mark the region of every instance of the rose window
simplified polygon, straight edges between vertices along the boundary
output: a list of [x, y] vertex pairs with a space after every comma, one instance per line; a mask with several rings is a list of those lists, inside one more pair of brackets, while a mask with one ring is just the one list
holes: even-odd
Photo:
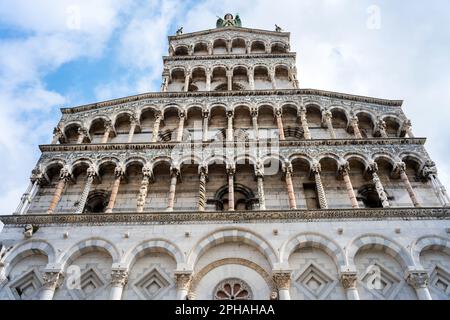
[[252, 294], [250, 288], [247, 283], [239, 279], [226, 279], [219, 283], [216, 287], [214, 291], [214, 300], [252, 300]]

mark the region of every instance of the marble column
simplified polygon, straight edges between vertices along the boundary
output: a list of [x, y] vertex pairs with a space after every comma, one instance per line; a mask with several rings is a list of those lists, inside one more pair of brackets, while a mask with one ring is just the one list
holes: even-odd
[[346, 294], [348, 300], [360, 300], [359, 294], [357, 288], [357, 281], [358, 277], [356, 272], [342, 272], [340, 278], [341, 282], [343, 287], [344, 287]]
[[169, 190], [168, 199], [168, 203], [167, 210], [165, 211], [171, 212], [175, 209], [174, 208], [176, 189], [177, 181], [180, 174], [180, 170], [177, 168], [172, 167], [171, 170], [171, 177]]
[[53, 133], [53, 138], [51, 144], [57, 144], [64, 135], [62, 129], [58, 126], [59, 127], [55, 127]]
[[161, 86], [161, 91], [163, 92], [167, 92], [168, 90], [169, 83], [170, 79], [170, 75], [163, 75], [163, 82]]
[[190, 79], [191, 75], [190, 77], [190, 72], [188, 71], [186, 71], [185, 79], [184, 90], [186, 92], [190, 91], [189, 90]]
[[210, 117], [209, 111], [204, 111], [203, 114], [203, 118], [202, 135], [202, 140], [203, 142], [207, 142], [209, 139], [208, 140], [209, 130], [209, 115]]
[[293, 171], [292, 165], [290, 164], [289, 164], [284, 167], [285, 177], [285, 178], [287, 189], [289, 204], [290, 209], [293, 210], [297, 209], [295, 193], [294, 191], [292, 179]]
[[300, 110], [300, 119], [302, 128], [304, 133], [304, 137], [306, 140], [310, 140], [312, 138], [310, 133], [309, 126], [306, 115], [306, 108], [302, 106]]
[[206, 186], [208, 171], [208, 167], [202, 166], [204, 167], [199, 167], [199, 194], [198, 207], [198, 211], [202, 211], [201, 212], [205, 211], [206, 207]]
[[137, 212], [140, 213], [144, 211], [144, 209], [148, 193], [148, 187], [150, 183], [150, 180], [152, 176], [152, 168], [147, 165], [142, 168], [143, 177], [139, 191], [137, 202]]
[[234, 115], [233, 111], [227, 111], [227, 135], [226, 139], [228, 142], [232, 142], [234, 141], [234, 137], [233, 122]]
[[354, 191], [349, 174], [350, 169], [349, 164], [350, 163], [346, 162], [339, 167], [339, 172], [341, 176], [342, 176], [346, 187], [347, 193], [351, 202], [352, 208], [359, 208], [359, 205], [355, 195]]
[[377, 125], [378, 127], [378, 131], [380, 135], [380, 137], [385, 138], [389, 137], [388, 136], [386, 130], [386, 124], [384, 120], [379, 120]]
[[39, 300], [53, 300], [54, 294], [56, 290], [61, 284], [63, 280], [62, 272], [58, 271], [46, 271], [42, 276], [44, 284], [39, 295]]
[[227, 53], [230, 54], [232, 53], [232, 40], [227, 40], [226, 45], [227, 49]]
[[262, 162], [258, 162], [255, 169], [255, 173], [257, 181], [257, 185], [259, 204], [259, 209], [262, 210], [266, 210], [265, 196], [264, 187], [264, 166]]
[[60, 179], [56, 187], [55, 192], [53, 196], [48, 210], [47, 211], [48, 214], [53, 214], [56, 207], [60, 200], [65, 187], [71, 175], [68, 169], [66, 168], [62, 168], [60, 172]]
[[414, 138], [414, 134], [412, 132], [412, 125], [411, 120], [408, 119], [404, 121], [403, 126], [403, 132], [404, 130], [409, 138]]
[[182, 142], [183, 140], [184, 127], [185, 121], [185, 114], [184, 112], [180, 112], [179, 115], [179, 123], [177, 132], [177, 136], [176, 141], [178, 142]]
[[428, 288], [429, 278], [429, 277], [428, 273], [425, 270], [421, 271], [409, 271], [406, 277], [406, 282], [415, 289], [417, 296], [419, 300], [432, 300], [432, 298]]
[[85, 141], [84, 140], [88, 135], [88, 133], [86, 129], [82, 128], [78, 128], [78, 132], [79, 136], [78, 137], [77, 144], [81, 144]]
[[34, 179], [36, 180], [30, 180], [29, 186], [27, 188], [25, 192], [22, 196], [19, 204], [14, 213], [14, 215], [20, 215], [26, 212], [26, 210], [28, 206], [31, 202], [36, 189], [39, 188], [39, 183], [38, 179]]
[[289, 271], [277, 271], [273, 273], [273, 279], [277, 289], [278, 289], [279, 299], [280, 300], [291, 300], [290, 294], [291, 278], [291, 272]]
[[438, 174], [436, 166], [434, 162], [430, 160], [427, 160], [421, 172], [421, 176], [426, 179], [429, 179], [431, 182], [436, 195], [441, 203], [444, 207], [450, 206], [450, 199], [447, 192], [445, 187], [442, 184], [439, 179], [437, 175]]
[[229, 167], [228, 169], [227, 167], [228, 183], [228, 209], [229, 211], [233, 211], [235, 210], [234, 197], [234, 176], [236, 172], [236, 171], [235, 167]]
[[109, 214], [112, 213], [115, 205], [116, 199], [120, 185], [121, 181], [124, 177], [125, 171], [122, 167], [117, 166], [115, 169], [115, 179], [113, 184], [111, 193], [108, 205], [107, 206], [105, 213]]
[[122, 298], [123, 290], [126, 285], [128, 281], [128, 271], [124, 269], [113, 269], [111, 272], [111, 284], [110, 295], [109, 300], [122, 300]]
[[259, 141], [259, 135], [258, 118], [258, 110], [256, 109], [254, 109], [251, 111], [252, 123], [254, 134], [254, 139], [255, 141]]
[[95, 177], [96, 175], [95, 169], [93, 167], [89, 167], [87, 170], [87, 180], [84, 188], [79, 200], [78, 201], [78, 205], [76, 210], [76, 214], [80, 214], [83, 213], [89, 194]]
[[332, 120], [332, 113], [329, 111], [324, 111], [323, 114], [323, 118], [328, 129], [330, 136], [331, 139], [336, 139], [336, 135], [333, 127]]
[[150, 142], [154, 143], [158, 142], [158, 138], [159, 134], [160, 125], [162, 118], [162, 114], [158, 112], [159, 113], [155, 114], [155, 120], [153, 128], [152, 137], [152, 141]]
[[379, 197], [382, 204], [383, 208], [387, 208], [390, 207], [386, 193], [379, 177], [377, 173], [378, 171], [378, 167], [377, 163], [374, 163], [370, 165], [368, 169], [369, 171], [372, 175], [374, 184]]
[[207, 46], [208, 54], [209, 55], [213, 55], [213, 44], [212, 42], [208, 42]]
[[395, 166], [394, 170], [399, 174], [402, 181], [406, 188], [410, 198], [412, 202], [415, 207], [420, 207], [420, 204], [417, 198], [417, 196], [412, 186], [406, 173], [406, 165], [404, 162], [400, 162], [395, 164]]
[[132, 116], [131, 118], [130, 116], [130, 129], [128, 137], [128, 139], [127, 143], [132, 143], [135, 132], [138, 123], [138, 119], [137, 121], [136, 117]]
[[322, 182], [320, 174], [321, 172], [321, 167], [320, 163], [317, 163], [313, 164], [311, 169], [314, 175], [319, 200], [320, 208], [323, 209], [328, 209], [327, 198], [326, 200], [326, 195]]
[[177, 288], [177, 300], [187, 300], [187, 296], [190, 289], [190, 287], [192, 280], [192, 272], [186, 272], [183, 271], [179, 272], [175, 272], [175, 276]]
[[110, 134], [113, 128], [111, 122], [106, 122], [105, 125], [105, 132], [101, 142], [103, 144], [108, 143], [108, 140], [110, 136]]
[[208, 68], [206, 72], [206, 91], [211, 91], [211, 82], [212, 72], [210, 68]]
[[277, 109], [276, 111], [275, 109], [275, 113], [277, 124], [279, 136], [279, 139], [282, 141], [286, 140], [285, 139], [284, 129], [282, 119], [282, 111], [281, 109]]
[[272, 89], [276, 90], [277, 88], [277, 86], [275, 74], [275, 69], [270, 69], [269, 72], [269, 77], [272, 85]]
[[227, 70], [226, 73], [227, 79], [228, 91], [234, 90], [233, 89], [233, 70]]
[[255, 90], [254, 72], [254, 68], [253, 67], [249, 67], [247, 73], [248, 74], [249, 86], [250, 90]]
[[361, 132], [359, 128], [358, 120], [359, 119], [355, 116], [350, 119], [350, 124], [352, 128], [356, 139], [361, 139], [363, 138]]

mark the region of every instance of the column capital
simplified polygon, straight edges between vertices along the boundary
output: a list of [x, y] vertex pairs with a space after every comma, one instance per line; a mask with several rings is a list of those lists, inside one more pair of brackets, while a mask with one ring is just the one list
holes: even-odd
[[229, 176], [234, 176], [236, 173], [236, 167], [234, 166], [228, 166], [226, 169], [228, 177]]
[[209, 119], [210, 115], [210, 111], [208, 110], [203, 110], [202, 113], [202, 115], [204, 119]]
[[185, 119], [186, 117], [186, 113], [184, 111], [180, 111], [178, 114], [178, 115], [180, 119], [181, 121], [181, 119]]
[[311, 165], [311, 171], [315, 174], [320, 174], [321, 172], [321, 164], [318, 162], [316, 162]]
[[400, 174], [405, 172], [406, 170], [406, 164], [404, 162], [400, 161], [401, 162], [396, 162], [394, 165], [394, 172]]
[[204, 165], [200, 166], [199, 165], [198, 171], [199, 175], [203, 175], [202, 174], [206, 177], [208, 176], [209, 171], [208, 166]]
[[45, 271], [42, 277], [44, 283], [43, 284], [44, 289], [55, 290], [62, 284], [63, 280], [63, 275], [61, 271]]
[[180, 168], [175, 166], [171, 166], [170, 171], [171, 177], [176, 176], [178, 178], [180, 175]]
[[60, 180], [65, 180], [66, 182], [70, 180], [72, 175], [71, 171], [69, 166], [65, 165], [60, 171]]
[[125, 173], [125, 169], [123, 165], [117, 165], [115, 168], [114, 174], [116, 178], [120, 178], [122, 179], [124, 177]]
[[227, 118], [234, 118], [234, 111], [232, 110], [227, 110], [226, 114]]
[[111, 285], [117, 287], [123, 287], [127, 284], [128, 280], [129, 273], [128, 270], [124, 269], [115, 269], [111, 270]]
[[380, 119], [377, 122], [378, 129], [381, 130], [385, 130], [386, 128], [386, 122], [384, 120]]
[[177, 272], [176, 270], [175, 274], [175, 278], [178, 291], [179, 290], [184, 290], [189, 291], [190, 286], [192, 281], [192, 272], [188, 271], [183, 271]]
[[426, 288], [428, 285], [429, 281], [429, 277], [428, 273], [424, 270], [418, 270], [414, 271], [411, 271], [407, 272], [405, 279], [407, 283], [411, 286], [416, 289], [421, 288]]
[[142, 169], [142, 174], [143, 172], [144, 177], [151, 178], [153, 177], [153, 169], [150, 165], [146, 164], [147, 165], [144, 165]]
[[331, 111], [327, 110], [323, 110], [325, 111], [322, 111], [322, 116], [323, 116], [325, 120], [330, 120], [332, 119], [332, 115]]
[[264, 178], [265, 173], [264, 170], [264, 163], [261, 161], [257, 161], [255, 165], [255, 175], [256, 177], [260, 177]]
[[282, 169], [285, 174], [287, 174], [292, 175], [293, 173], [293, 167], [291, 162], [287, 161], [283, 164]]
[[273, 271], [273, 280], [278, 290], [288, 290], [290, 289], [291, 281], [291, 273], [293, 272], [286, 270], [287, 271], [277, 270], [278, 271]]
[[81, 134], [85, 136], [88, 136], [88, 131], [87, 129], [83, 127], [79, 127], [78, 130], [78, 132], [81, 136]]
[[421, 171], [421, 176], [427, 179], [428, 179], [433, 175], [437, 175], [437, 169], [436, 165], [433, 161], [429, 160], [427, 160], [424, 165]]
[[257, 118], [259, 113], [258, 108], [251, 108], [250, 113], [252, 118]]
[[352, 116], [350, 119], [350, 123], [353, 127], [354, 126], [358, 125], [359, 121], [359, 120], [357, 116]]
[[87, 170], [87, 177], [90, 178], [95, 178], [97, 176], [97, 172], [95, 168], [93, 166], [89, 166]]
[[156, 120], [160, 121], [163, 117], [163, 116], [162, 112], [158, 110], [159, 111], [157, 111], [154, 113], [155, 119]]
[[347, 289], [356, 288], [356, 286], [358, 278], [357, 272], [353, 272], [352, 271], [348, 272], [345, 272], [341, 273], [340, 277], [340, 281], [341, 281], [343, 287], [347, 290]]
[[275, 117], [279, 118], [282, 117], [282, 108], [276, 108], [274, 111], [274, 113]]
[[350, 166], [348, 161], [344, 161], [346, 162], [342, 162], [339, 166], [338, 168], [339, 174], [340, 175], [349, 174], [350, 170]]
[[112, 121], [110, 120], [108, 120], [104, 122], [104, 126], [105, 130], [112, 130], [113, 128]]
[[137, 125], [139, 124], [139, 120], [137, 116], [133, 114], [134, 115], [130, 115], [130, 121], [131, 125]]
[[373, 174], [373, 173], [377, 173], [378, 171], [378, 164], [375, 162], [373, 162], [369, 164], [367, 168], [368, 171]]

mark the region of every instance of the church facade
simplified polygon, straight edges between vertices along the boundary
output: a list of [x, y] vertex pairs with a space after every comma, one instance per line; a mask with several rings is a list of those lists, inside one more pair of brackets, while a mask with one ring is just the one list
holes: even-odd
[[161, 91], [64, 109], [51, 144], [39, 146], [42, 154], [32, 173], [30, 184], [13, 215], [0, 216], [3, 226], [0, 236], [0, 299], [76, 300], [81, 299], [167, 299], [228, 300], [403, 299], [450, 299], [450, 198], [438, 178], [436, 167], [425, 148], [425, 139], [413, 135], [411, 124], [402, 109], [402, 101], [383, 99], [310, 89], [301, 89], [297, 80], [296, 55], [290, 48], [290, 35], [277, 26], [275, 31], [244, 28], [239, 17], [227, 14], [214, 29], [186, 34], [181, 29], [169, 39], [169, 54], [165, 58]]

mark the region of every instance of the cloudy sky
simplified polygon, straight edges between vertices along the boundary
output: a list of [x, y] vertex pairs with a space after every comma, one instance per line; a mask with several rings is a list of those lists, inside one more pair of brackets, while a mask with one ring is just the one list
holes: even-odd
[[445, 0], [424, 1], [376, 0], [254, 0], [250, 1], [234, 0], [213, 1], [145, 0], [0, 0], [0, 168], [0, 214], [10, 214], [15, 208], [28, 183], [29, 176], [39, 157], [38, 145], [50, 143], [53, 129], [60, 117], [60, 108], [146, 92], [159, 90], [162, 68], [161, 56], [167, 53], [167, 35], [173, 35], [178, 27], [183, 26], [186, 33], [215, 27], [216, 15], [222, 16], [227, 12], [240, 14], [244, 26], [273, 30], [275, 23], [292, 33], [292, 49], [298, 53], [297, 61], [301, 88], [314, 88], [384, 98], [405, 100], [404, 110], [413, 123], [414, 134], [419, 137], [428, 137], [427, 148], [438, 165], [441, 180], [450, 187], [450, 107], [450, 30], [448, 26], [450, 3]]

